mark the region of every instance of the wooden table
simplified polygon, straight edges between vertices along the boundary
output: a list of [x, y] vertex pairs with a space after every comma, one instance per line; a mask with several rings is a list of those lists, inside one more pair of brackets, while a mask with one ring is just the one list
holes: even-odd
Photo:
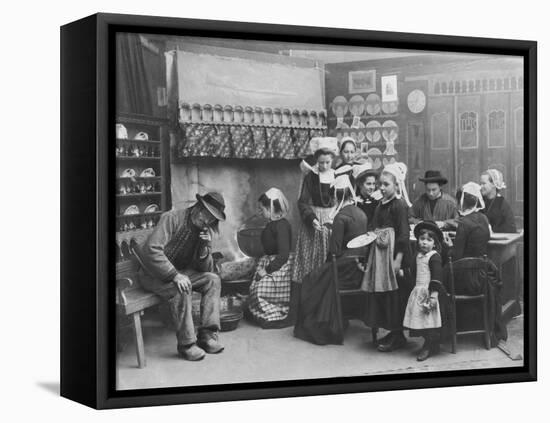
[[[521, 285], [520, 283], [521, 279], [518, 254], [518, 245], [523, 239], [523, 231], [519, 233], [501, 233], [494, 235], [499, 237], [499, 239], [490, 239], [488, 246], [488, 257], [497, 265], [501, 272], [501, 277], [503, 281], [502, 297], [503, 307], [503, 316], [506, 321], [521, 313], [519, 301]], [[504, 265], [510, 262], [513, 266], [513, 271], [509, 272], [504, 271]]]

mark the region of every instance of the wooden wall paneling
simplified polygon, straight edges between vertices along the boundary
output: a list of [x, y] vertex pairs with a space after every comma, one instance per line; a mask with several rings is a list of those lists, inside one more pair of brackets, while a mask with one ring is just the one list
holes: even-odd
[[524, 216], [523, 188], [524, 178], [524, 165], [523, 167], [524, 151], [523, 145], [524, 139], [523, 133], [524, 125], [523, 91], [519, 91], [510, 94], [510, 107], [509, 109], [511, 118], [509, 128], [511, 159], [511, 171], [510, 176], [506, 181], [509, 187], [512, 186], [512, 190], [507, 190], [510, 192], [508, 199], [514, 210], [514, 213], [518, 216]]
[[491, 168], [497, 169], [503, 173], [504, 179], [507, 183], [508, 187], [503, 194], [507, 198], [513, 195], [514, 191], [510, 179], [512, 176], [512, 165], [511, 161], [512, 157], [511, 145], [509, 138], [509, 103], [510, 101], [508, 93], [487, 93], [484, 97], [482, 114], [486, 118], [483, 126], [486, 136], [482, 138], [483, 146], [485, 153], [481, 171]]
[[426, 164], [424, 170], [432, 169], [441, 171], [449, 180], [449, 184], [445, 189], [452, 195], [454, 195], [456, 185], [454, 151], [454, 100], [453, 96], [428, 97], [428, 127], [426, 142]]
[[480, 129], [481, 99], [481, 95], [469, 95], [465, 96], [456, 96], [456, 106], [455, 123], [457, 126], [456, 137], [457, 135], [457, 152], [456, 165], [458, 172], [458, 184], [461, 185], [470, 181], [479, 181], [482, 164], [482, 148], [480, 148]]

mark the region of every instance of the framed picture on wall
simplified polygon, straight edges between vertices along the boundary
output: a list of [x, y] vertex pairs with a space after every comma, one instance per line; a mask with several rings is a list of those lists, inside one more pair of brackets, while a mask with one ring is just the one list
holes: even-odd
[[348, 92], [351, 94], [376, 92], [376, 70], [372, 70], [360, 71], [352, 71], [348, 73], [349, 86]]
[[[61, 287], [61, 395], [95, 408], [109, 408], [536, 380], [536, 42], [396, 33], [377, 32], [125, 15], [99, 14], [62, 26]], [[405, 108], [388, 116], [345, 94], [376, 92], [376, 74], [381, 77], [381, 101], [405, 104], [413, 92], [426, 98], [424, 109], [411, 113]], [[400, 135], [394, 149], [379, 132], [392, 124]], [[393, 230], [382, 223], [401, 215]], [[348, 114], [348, 101], [358, 106]], [[351, 50], [356, 61], [345, 60]], [[391, 150], [391, 161], [381, 154]]]
[[382, 95], [382, 102], [393, 102], [398, 101], [397, 84], [397, 75], [387, 75], [381, 77]]

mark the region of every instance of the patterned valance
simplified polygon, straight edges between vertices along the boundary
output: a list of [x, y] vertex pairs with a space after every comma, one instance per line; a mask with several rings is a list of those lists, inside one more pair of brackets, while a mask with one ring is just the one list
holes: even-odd
[[242, 159], [294, 159], [303, 158], [310, 154], [309, 147], [310, 138], [324, 136], [327, 130], [320, 128], [296, 128], [265, 126], [209, 124], [201, 123], [181, 123], [176, 149], [177, 158], [200, 157], [235, 158]]

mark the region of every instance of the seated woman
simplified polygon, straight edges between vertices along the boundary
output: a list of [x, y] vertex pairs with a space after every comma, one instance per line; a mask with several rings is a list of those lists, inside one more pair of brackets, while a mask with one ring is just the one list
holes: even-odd
[[481, 191], [485, 203], [485, 207], [482, 211], [487, 217], [494, 233], [513, 233], [517, 232], [514, 215], [510, 206], [501, 194], [501, 191], [506, 188], [502, 174], [499, 170], [493, 169], [489, 169], [481, 174]]
[[466, 257], [482, 257], [487, 254], [487, 247], [490, 237], [489, 221], [486, 216], [482, 212], [484, 205], [483, 199], [481, 195], [481, 187], [477, 184], [473, 182], [469, 182], [460, 189], [457, 194], [457, 200], [459, 203], [459, 214], [458, 225], [455, 238], [452, 249], [449, 253], [454, 261]]
[[299, 338], [317, 344], [341, 344], [343, 340], [341, 317], [338, 313], [337, 300], [331, 258], [333, 254], [337, 257], [337, 264], [339, 289], [350, 289], [359, 288], [363, 275], [356, 256], [364, 257], [366, 253], [364, 248], [352, 249], [347, 249], [347, 243], [354, 238], [367, 232], [367, 217], [356, 205], [356, 200], [353, 188], [348, 175], [340, 175], [334, 182], [336, 200], [339, 204], [333, 222], [332, 232], [329, 243], [329, 257], [324, 265], [305, 276], [302, 284], [294, 335]]
[[[473, 182], [468, 182], [457, 192], [457, 199], [459, 203], [459, 212], [460, 216], [455, 239], [449, 255], [453, 262], [468, 257], [482, 257], [486, 255], [490, 235], [489, 222], [486, 216], [480, 212], [485, 206], [479, 185]], [[502, 285], [498, 268], [489, 260], [487, 272], [488, 288], [489, 324], [492, 329], [491, 334], [491, 345], [496, 346], [499, 340], [508, 338], [506, 327], [502, 320], [500, 293]], [[480, 295], [483, 291], [482, 274], [472, 275], [470, 271], [463, 274], [455, 272], [455, 295]], [[477, 304], [467, 304], [461, 310], [457, 310], [457, 322], [463, 326], [468, 327], [474, 326], [479, 327], [482, 320]]]
[[288, 213], [289, 209], [288, 201], [282, 192], [276, 188], [271, 188], [259, 197], [258, 204], [259, 213], [265, 218], [269, 219], [269, 222], [263, 230], [261, 236], [261, 242], [265, 254], [259, 261], [253, 281], [250, 287], [250, 295], [248, 301], [248, 309], [253, 319], [264, 328], [282, 327], [289, 311], [291, 284], [291, 258], [290, 254], [292, 233], [290, 224], [285, 217]]

